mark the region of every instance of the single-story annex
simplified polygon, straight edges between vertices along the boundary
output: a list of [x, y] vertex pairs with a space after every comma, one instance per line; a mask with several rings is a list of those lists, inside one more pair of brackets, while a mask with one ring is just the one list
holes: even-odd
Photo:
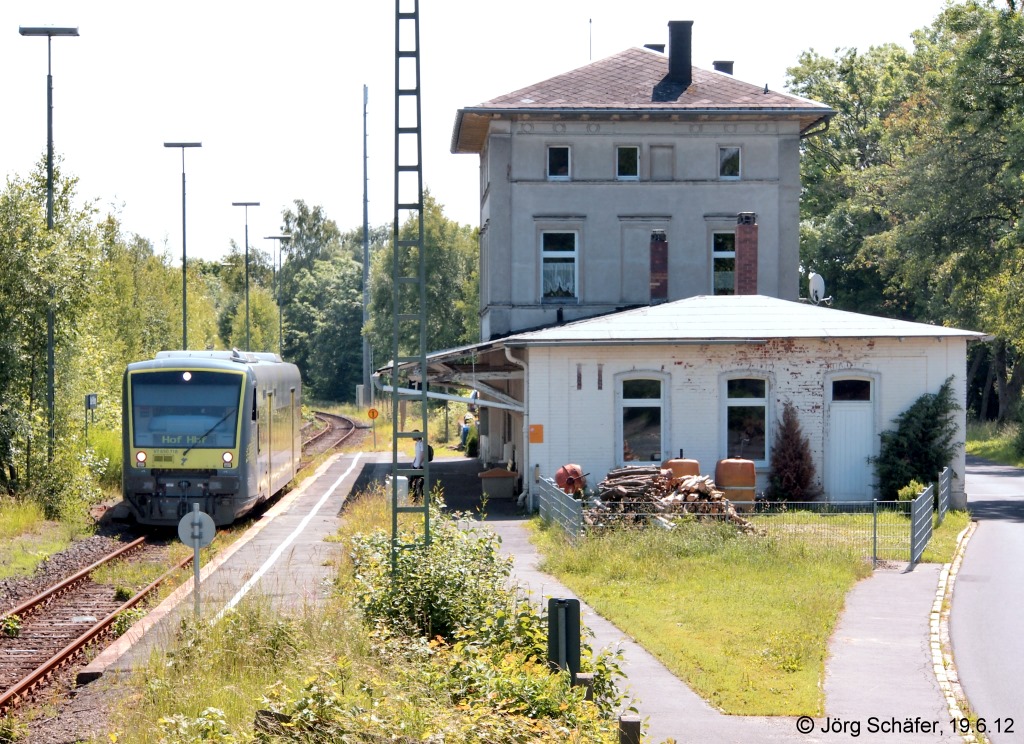
[[[865, 315], [758, 295], [695, 297], [613, 313], [429, 355], [429, 388], [475, 388], [480, 396], [481, 460], [493, 463], [512, 462], [527, 493], [536, 477], [552, 478], [560, 465], [578, 462], [595, 482], [622, 465], [658, 463], [680, 455], [700, 461], [702, 473], [713, 474], [717, 460], [739, 455], [756, 463], [758, 492], [766, 487], [773, 440], [785, 403], [792, 402], [810, 444], [820, 488], [829, 501], [870, 500], [875, 476], [867, 458], [878, 453], [881, 432], [922, 394], [935, 392], [951, 376], [956, 399], [964, 405], [967, 343], [988, 338], [983, 333]], [[952, 465], [954, 499], [964, 499], [964, 440], [966, 412], [956, 413], [960, 445]]]

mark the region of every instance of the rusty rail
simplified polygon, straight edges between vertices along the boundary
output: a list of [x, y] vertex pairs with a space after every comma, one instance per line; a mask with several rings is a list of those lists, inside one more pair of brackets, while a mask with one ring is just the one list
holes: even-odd
[[[0, 713], [7, 711], [18, 703], [33, 689], [107, 629], [120, 613], [132, 608], [174, 573], [190, 563], [192, 559], [191, 554], [92, 626], [77, 638], [0, 695]], [[18, 615], [44, 604], [49, 600], [87, 578], [92, 571], [138, 547], [145, 542], [144, 536], [132, 542], [23, 603], [3, 616]]]

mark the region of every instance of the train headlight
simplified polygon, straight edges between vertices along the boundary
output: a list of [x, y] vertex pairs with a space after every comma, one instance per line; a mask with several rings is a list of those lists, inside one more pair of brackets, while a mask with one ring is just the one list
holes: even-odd
[[135, 456], [136, 460], [136, 465], [139, 467], [144, 467], [147, 459], [147, 455], [145, 451], [138, 451]]
[[233, 453], [229, 451], [225, 451], [222, 455], [222, 459], [224, 467], [231, 467], [233, 460]]

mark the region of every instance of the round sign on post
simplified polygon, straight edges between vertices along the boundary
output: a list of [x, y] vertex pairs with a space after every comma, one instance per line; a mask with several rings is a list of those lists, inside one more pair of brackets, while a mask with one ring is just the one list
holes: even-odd
[[194, 504], [195, 510], [186, 514], [178, 523], [178, 535], [180, 540], [187, 545], [200, 548], [208, 546], [216, 536], [216, 528], [213, 518], [208, 514], [198, 510], [198, 504]]
[[368, 417], [372, 420], [376, 419], [379, 415], [379, 411], [375, 408], [370, 408], [368, 411]]
[[193, 503], [193, 510], [183, 516], [178, 525], [178, 536], [184, 543], [193, 547], [194, 553], [193, 559], [194, 581], [193, 591], [195, 600], [194, 606], [196, 618], [200, 617], [200, 548], [207, 546], [212, 542], [216, 534], [216, 528], [213, 518], [208, 514], [200, 510], [198, 503]]

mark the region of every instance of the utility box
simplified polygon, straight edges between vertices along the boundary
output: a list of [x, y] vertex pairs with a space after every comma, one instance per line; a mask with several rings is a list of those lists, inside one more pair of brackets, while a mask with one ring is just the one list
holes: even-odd
[[512, 499], [515, 495], [515, 484], [517, 476], [517, 472], [499, 468], [495, 468], [482, 472], [477, 476], [481, 479], [482, 495], [490, 499]]

